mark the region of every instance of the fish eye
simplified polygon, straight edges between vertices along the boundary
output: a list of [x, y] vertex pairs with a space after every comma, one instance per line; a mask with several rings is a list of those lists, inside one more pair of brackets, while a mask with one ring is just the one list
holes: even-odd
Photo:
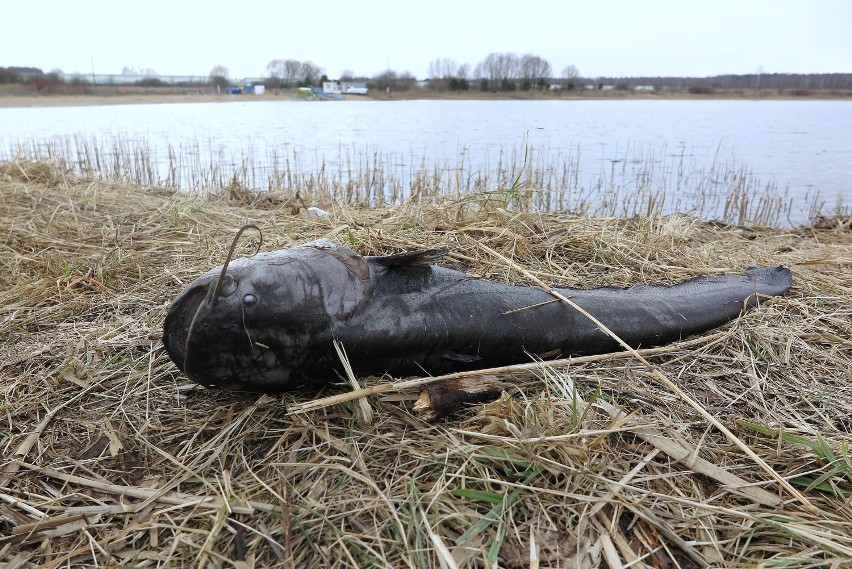
[[244, 295], [242, 300], [244, 305], [248, 306], [252, 306], [257, 303], [257, 297], [253, 294], [249, 293]]

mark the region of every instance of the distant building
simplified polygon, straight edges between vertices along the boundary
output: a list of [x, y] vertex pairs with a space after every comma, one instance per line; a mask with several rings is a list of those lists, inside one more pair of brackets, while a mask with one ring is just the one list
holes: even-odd
[[336, 95], [350, 94], [357, 95], [366, 95], [368, 91], [366, 82], [336, 81], [327, 81], [322, 84], [323, 92]]
[[634, 91], [653, 92], [656, 90], [655, 86], [651, 85], [638, 85], [634, 87]]

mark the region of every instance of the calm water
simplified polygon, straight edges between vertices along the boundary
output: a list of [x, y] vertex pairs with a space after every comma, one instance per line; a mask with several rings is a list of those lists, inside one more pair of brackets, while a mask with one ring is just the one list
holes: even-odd
[[[840, 199], [847, 207], [852, 199], [852, 101], [687, 101], [683, 100], [569, 101], [427, 101], [266, 102], [129, 105], [0, 109], [0, 148], [7, 157], [22, 142], [30, 144], [77, 136], [139, 141], [164, 162], [169, 148], [208, 155], [237, 166], [248, 155], [260, 164], [285, 157], [304, 171], [346, 167], [353, 157], [378, 156], [403, 179], [418, 167], [451, 167], [462, 164], [465, 171], [492, 171], [502, 161], [523, 162], [524, 148], [529, 149], [528, 159], [541, 169], [559, 169], [563, 162], [571, 166], [570, 184], [584, 187], [613, 182], [614, 170], [637, 185], [636, 169], [654, 170], [639, 183], [688, 190], [670, 180], [685, 166], [706, 175], [728, 168], [744, 168], [763, 186], [772, 186], [793, 201], [790, 217], [795, 222], [803, 221], [815, 198], [826, 203], [829, 212]], [[566, 183], [564, 176], [551, 183]]]

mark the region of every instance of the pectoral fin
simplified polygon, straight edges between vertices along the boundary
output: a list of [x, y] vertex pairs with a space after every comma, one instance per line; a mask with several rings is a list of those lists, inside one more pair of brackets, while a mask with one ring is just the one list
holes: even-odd
[[478, 355], [473, 355], [460, 353], [455, 351], [449, 348], [445, 353], [443, 357], [446, 359], [462, 363], [473, 363], [481, 360], [482, 358]]
[[373, 260], [378, 264], [387, 267], [415, 267], [424, 266], [436, 263], [443, 259], [446, 253], [444, 249], [427, 249], [425, 250], [407, 251], [386, 256], [376, 257]]

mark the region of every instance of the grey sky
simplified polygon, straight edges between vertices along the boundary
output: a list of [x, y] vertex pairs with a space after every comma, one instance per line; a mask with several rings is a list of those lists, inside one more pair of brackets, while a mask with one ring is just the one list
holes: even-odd
[[159, 74], [206, 75], [214, 65], [226, 65], [234, 78], [264, 75], [267, 63], [275, 58], [313, 61], [334, 78], [346, 69], [369, 77], [388, 68], [425, 78], [431, 60], [448, 57], [473, 67], [492, 51], [531, 52], [549, 60], [556, 75], [566, 66], [573, 63], [583, 76], [700, 76], [730, 73], [775, 72], [852, 72], [852, 2], [845, 0], [722, 0], [695, 2], [686, 0], [502, 1], [431, 0], [427, 2], [348, 0], [205, 1], [153, 0], [120, 3], [113, 0], [6, 2], [2, 10], [3, 32], [0, 36], [0, 66], [18, 65], [90, 73], [93, 61], [96, 73], [119, 73], [126, 66], [156, 69]]

